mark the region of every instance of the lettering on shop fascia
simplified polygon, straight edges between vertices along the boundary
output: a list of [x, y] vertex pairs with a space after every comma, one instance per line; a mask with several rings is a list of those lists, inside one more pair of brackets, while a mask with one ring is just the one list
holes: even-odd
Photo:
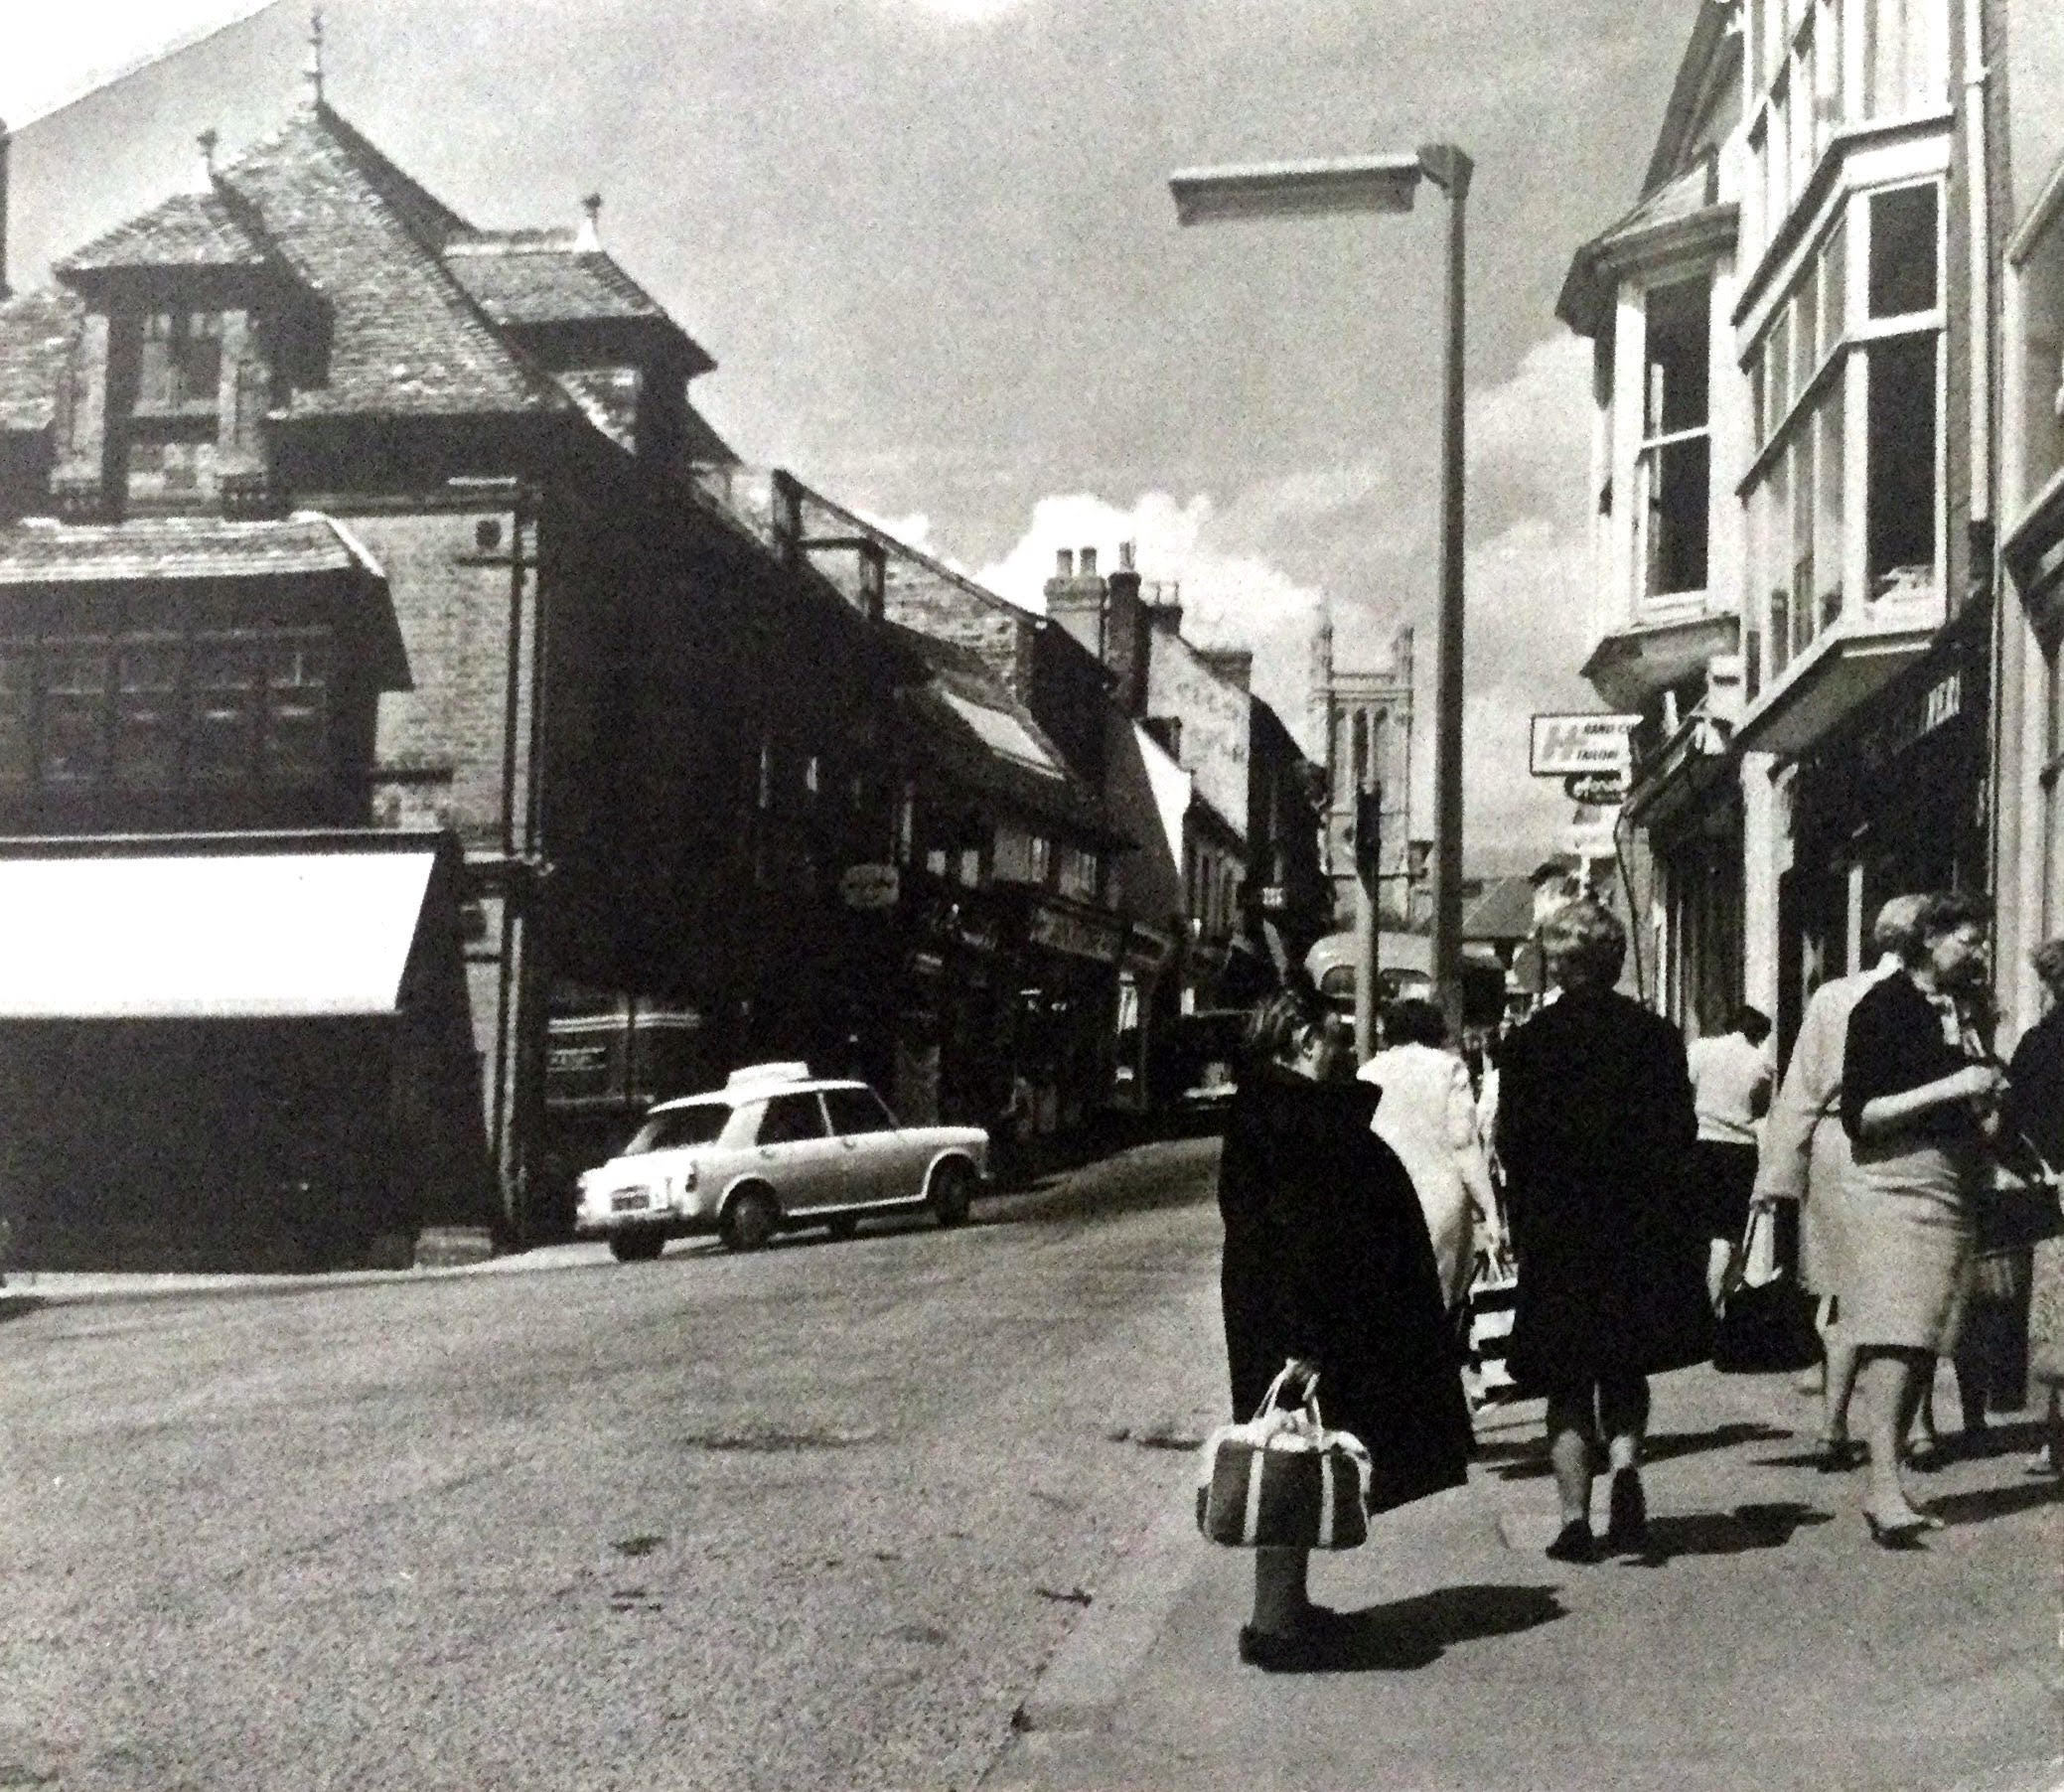
[[1121, 941], [1114, 929], [1042, 906], [1034, 909], [1031, 915], [1028, 933], [1034, 943], [1062, 953], [1103, 963], [1115, 963], [1120, 955]]

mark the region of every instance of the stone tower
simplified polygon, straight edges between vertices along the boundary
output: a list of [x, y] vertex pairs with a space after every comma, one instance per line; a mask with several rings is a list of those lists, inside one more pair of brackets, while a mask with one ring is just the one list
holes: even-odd
[[1323, 610], [1314, 644], [1312, 716], [1323, 749], [1328, 791], [1324, 829], [1325, 869], [1334, 887], [1336, 927], [1352, 926], [1356, 873], [1354, 825], [1357, 789], [1379, 790], [1382, 833], [1379, 850], [1380, 910], [1384, 926], [1402, 926], [1411, 911], [1410, 792], [1413, 721], [1413, 634], [1407, 626], [1394, 635], [1388, 664], [1363, 671], [1341, 671], [1335, 663], [1331, 612]]

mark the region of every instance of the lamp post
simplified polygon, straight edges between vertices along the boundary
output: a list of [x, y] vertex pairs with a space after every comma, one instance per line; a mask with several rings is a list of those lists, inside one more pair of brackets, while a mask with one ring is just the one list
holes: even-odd
[[[1460, 148], [1438, 143], [1404, 154], [1270, 163], [1180, 171], [1169, 180], [1180, 225], [1250, 219], [1410, 211], [1419, 180], [1430, 180], [1448, 196], [1441, 454], [1440, 591], [1436, 665], [1431, 971], [1435, 992], [1456, 1038], [1461, 1024], [1460, 943], [1462, 859], [1462, 754], [1464, 627], [1464, 423], [1465, 213], [1474, 162]], [[1376, 893], [1372, 866], [1358, 878], [1357, 1047], [1366, 1059], [1372, 1044], [1376, 949]]]

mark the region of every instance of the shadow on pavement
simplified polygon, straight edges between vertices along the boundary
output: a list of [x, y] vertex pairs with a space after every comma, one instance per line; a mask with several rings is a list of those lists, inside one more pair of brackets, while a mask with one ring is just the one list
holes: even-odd
[[1832, 1515], [1796, 1501], [1743, 1505], [1729, 1512], [1651, 1517], [1648, 1526], [1648, 1548], [1633, 1562], [1640, 1567], [1659, 1567], [1680, 1556], [1723, 1556], [1779, 1548], [1788, 1544], [1799, 1529], [1831, 1523]]
[[16, 1293], [0, 1291], [0, 1322], [22, 1317], [41, 1309], [46, 1303], [42, 1297], [29, 1293]]
[[1344, 1614], [1339, 1644], [1303, 1672], [1363, 1672], [1411, 1671], [1431, 1665], [1453, 1644], [1522, 1632], [1566, 1615], [1553, 1587], [1485, 1583], [1457, 1585]]
[[2064, 1485], [2049, 1477], [2029, 1478], [2015, 1484], [1926, 1499], [1925, 1508], [1949, 1527], [1959, 1527], [2000, 1518], [2058, 1501]]
[[[1651, 1436], [1643, 1445], [1642, 1460], [1650, 1465], [1675, 1458], [1751, 1443], [1789, 1440], [1795, 1432], [1760, 1422], [1730, 1421], [1704, 1431], [1666, 1433]], [[1477, 1456], [1507, 1481], [1548, 1477], [1551, 1473], [1545, 1438], [1537, 1436], [1524, 1441], [1479, 1444]]]

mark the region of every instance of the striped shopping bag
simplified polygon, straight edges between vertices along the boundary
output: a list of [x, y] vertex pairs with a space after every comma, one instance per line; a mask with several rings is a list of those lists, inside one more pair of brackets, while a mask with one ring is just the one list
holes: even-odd
[[1509, 1258], [1480, 1257], [1468, 1297], [1468, 1353], [1464, 1384], [1472, 1404], [1479, 1406], [1510, 1395], [1516, 1386], [1506, 1364], [1515, 1315], [1518, 1275]]
[[1277, 1408], [1289, 1371], [1277, 1375], [1253, 1419], [1217, 1428], [1203, 1446], [1196, 1498], [1199, 1530], [1211, 1541], [1232, 1547], [1342, 1550], [1359, 1547], [1367, 1538], [1366, 1508], [1373, 1471], [1367, 1448], [1350, 1433], [1326, 1429], [1315, 1399], [1315, 1377], [1297, 1409]]

